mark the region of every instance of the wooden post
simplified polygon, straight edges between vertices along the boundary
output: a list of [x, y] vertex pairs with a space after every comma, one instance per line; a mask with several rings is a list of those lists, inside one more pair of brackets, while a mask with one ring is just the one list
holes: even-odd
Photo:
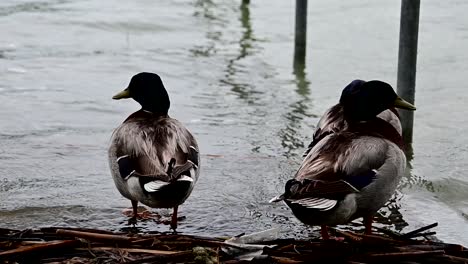
[[[419, 20], [420, 0], [402, 0], [401, 5], [400, 32], [398, 63], [397, 92], [401, 97], [411, 103], [414, 103], [415, 95], [416, 68]], [[403, 133], [403, 138], [405, 142], [410, 143], [412, 142], [413, 130], [413, 121], [414, 115], [413, 111], [404, 110], [399, 111], [401, 118]]]
[[295, 26], [295, 38], [294, 61], [294, 65], [305, 65], [306, 50], [307, 28], [307, 0], [296, 0]]

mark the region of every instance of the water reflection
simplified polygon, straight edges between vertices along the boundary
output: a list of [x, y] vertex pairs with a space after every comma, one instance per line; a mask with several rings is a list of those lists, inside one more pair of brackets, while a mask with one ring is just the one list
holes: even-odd
[[[190, 51], [194, 57], [207, 57], [217, 52], [216, 51], [215, 42], [220, 40], [221, 32], [217, 31], [209, 30], [206, 34], [206, 38], [210, 41], [204, 45], [195, 45]], [[213, 1], [209, 0], [198, 0], [194, 3], [195, 9], [193, 16], [197, 17], [201, 17], [208, 20], [210, 24], [216, 21], [222, 22], [218, 18], [214, 13], [213, 9], [217, 7]]]
[[287, 119], [286, 127], [280, 131], [281, 143], [285, 151], [284, 155], [287, 157], [298, 155], [297, 149], [304, 148], [305, 145], [303, 135], [298, 132], [305, 117], [311, 117], [308, 113], [308, 109], [311, 102], [309, 98], [310, 93], [309, 88], [309, 82], [306, 77], [305, 67], [305, 63], [294, 63], [294, 69], [293, 73], [295, 77], [296, 86], [295, 90], [300, 99], [289, 105], [290, 111], [285, 115], [286, 121]]
[[239, 48], [238, 55], [228, 61], [227, 66], [225, 78], [220, 82], [231, 87], [231, 91], [235, 92], [240, 98], [246, 100], [250, 104], [254, 104], [255, 102], [251, 95], [262, 92], [255, 91], [254, 86], [247, 82], [251, 78], [244, 78], [244, 82], [242, 82], [235, 76], [242, 72], [246, 73], [250, 72], [247, 69], [243, 70], [241, 65], [238, 65], [238, 62], [250, 55], [254, 54], [253, 44], [255, 40], [253, 36], [253, 32], [250, 20], [250, 9], [247, 1], [243, 1], [240, 6], [240, 20], [243, 31], [241, 37], [238, 42], [239, 44]]
[[408, 144], [405, 149], [405, 152], [407, 160], [407, 164], [405, 174], [404, 174], [399, 186], [398, 189], [401, 190], [407, 189], [418, 186], [422, 187], [430, 192], [434, 192], [434, 186], [432, 182], [427, 180], [420, 176], [413, 174], [412, 171], [413, 169], [412, 162], [414, 155], [412, 144]]
[[[255, 104], [257, 98], [254, 98], [253, 95], [263, 93], [255, 89], [255, 85], [251, 84], [251, 70], [242, 64], [241, 61], [256, 54], [256, 50], [254, 47], [255, 38], [251, 27], [249, 2], [243, 0], [239, 8], [240, 14], [239, 20], [241, 24], [242, 33], [239, 40], [236, 40], [239, 46], [234, 57], [227, 60], [224, 75], [219, 81], [223, 86], [227, 86], [240, 98], [244, 100], [249, 104]], [[210, 29], [205, 35], [209, 42], [203, 45], [198, 45], [191, 49], [192, 55], [196, 57], [208, 57], [221, 52], [226, 51], [224, 47], [227, 43], [222, 38], [228, 24], [225, 20], [225, 14], [216, 14], [215, 10], [220, 10], [216, 4], [210, 0], [199, 0], [195, 2], [196, 11], [194, 15], [208, 20]], [[220, 44], [220, 49], [216, 46]]]
[[62, 0], [55, 0], [57, 1], [45, 2], [38, 2], [40, 1], [34, 2], [28, 2], [4, 7], [0, 8], [0, 16], [6, 16], [22, 12], [55, 12], [59, 10], [61, 10], [54, 6], [65, 3], [68, 1]]
[[[214, 14], [212, 10], [212, 8], [216, 8], [216, 4], [211, 0], [197, 0], [194, 5], [197, 7], [194, 14], [196, 16], [202, 16], [207, 19], [210, 20], [217, 20], [217, 18]], [[201, 11], [198, 10], [201, 8]]]
[[397, 191], [394, 195], [378, 212], [374, 218], [374, 222], [390, 226], [397, 231], [402, 231], [405, 227], [409, 225], [400, 211], [401, 207], [401, 200], [403, 196], [401, 192]]

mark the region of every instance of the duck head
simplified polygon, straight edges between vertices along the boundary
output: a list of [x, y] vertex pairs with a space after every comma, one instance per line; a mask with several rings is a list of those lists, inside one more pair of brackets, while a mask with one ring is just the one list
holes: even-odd
[[142, 109], [153, 113], [167, 114], [170, 106], [170, 102], [168, 94], [164, 86], [160, 77], [154, 73], [142, 72], [133, 76], [127, 88], [121, 92], [112, 97], [112, 98], [116, 100], [128, 98], [132, 98], [139, 103], [142, 107]]
[[376, 80], [366, 82], [362, 80], [354, 80], [344, 88], [340, 99], [340, 103], [343, 108], [343, 112], [346, 118], [353, 121], [366, 121], [374, 118], [383, 111], [392, 108], [398, 108], [410, 110], [416, 110], [415, 106], [399, 97], [388, 83]]

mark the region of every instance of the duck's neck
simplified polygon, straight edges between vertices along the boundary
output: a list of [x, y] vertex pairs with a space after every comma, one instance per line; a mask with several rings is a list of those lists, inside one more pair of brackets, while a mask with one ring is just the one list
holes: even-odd
[[158, 116], [167, 116], [168, 114], [168, 107], [164, 106], [163, 105], [158, 103], [159, 104], [153, 105], [142, 105], [142, 107], [140, 111]]
[[136, 98], [134, 98], [141, 106], [141, 110], [157, 115], [167, 115], [170, 107], [170, 102], [168, 99], [161, 95], [162, 96], [156, 96], [148, 95], [143, 97], [141, 95]]
[[168, 116], [168, 111], [152, 111], [142, 108], [140, 111], [145, 113], [148, 114], [155, 116], [156, 116], [160, 117], [159, 116], [163, 117]]
[[165, 112], [151, 111], [143, 109], [139, 110], [142, 111], [146, 113], [160, 116], [169, 115], [167, 114], [169, 113]]
[[156, 112], [152, 112], [142, 109], [139, 110], [131, 114], [125, 121], [130, 120], [136, 118], [163, 118], [168, 117], [168, 114], [166, 113]]

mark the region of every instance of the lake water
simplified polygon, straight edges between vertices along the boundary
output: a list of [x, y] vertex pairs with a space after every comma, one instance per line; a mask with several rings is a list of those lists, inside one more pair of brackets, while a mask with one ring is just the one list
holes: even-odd
[[[248, 7], [231, 0], [158, 1], [142, 0], [132, 1], [2, 0], [0, 7], [0, 227], [19, 228], [50, 226], [73, 226], [121, 230], [127, 227], [122, 211], [131, 204], [116, 191], [107, 165], [107, 150], [112, 130], [140, 106], [132, 101], [112, 101], [112, 95], [124, 88], [133, 74], [144, 70], [160, 74], [171, 97], [170, 115], [185, 123], [198, 139], [202, 155], [201, 177], [191, 196], [179, 211], [186, 217], [177, 230], [186, 233], [223, 236], [280, 227], [284, 236], [303, 237], [316, 234], [315, 230], [298, 222], [284, 205], [267, 203], [269, 199], [283, 191], [284, 184], [299, 166], [302, 153], [311, 138], [313, 129], [322, 113], [337, 101], [343, 87], [353, 79], [380, 79], [396, 85], [400, 3], [396, 0], [309, 1], [306, 69], [293, 72], [294, 1], [253, 1]], [[428, 0], [421, 3], [420, 28], [413, 154], [410, 174], [403, 180], [395, 201], [382, 210], [382, 225], [403, 232], [436, 222], [437, 237], [445, 241], [468, 245], [468, 126], [466, 117], [468, 97], [465, 79], [468, 71], [468, 16], [468, 2], [459, 0], [436, 1]], [[170, 227], [150, 222], [139, 223], [142, 231], [168, 231]]]

